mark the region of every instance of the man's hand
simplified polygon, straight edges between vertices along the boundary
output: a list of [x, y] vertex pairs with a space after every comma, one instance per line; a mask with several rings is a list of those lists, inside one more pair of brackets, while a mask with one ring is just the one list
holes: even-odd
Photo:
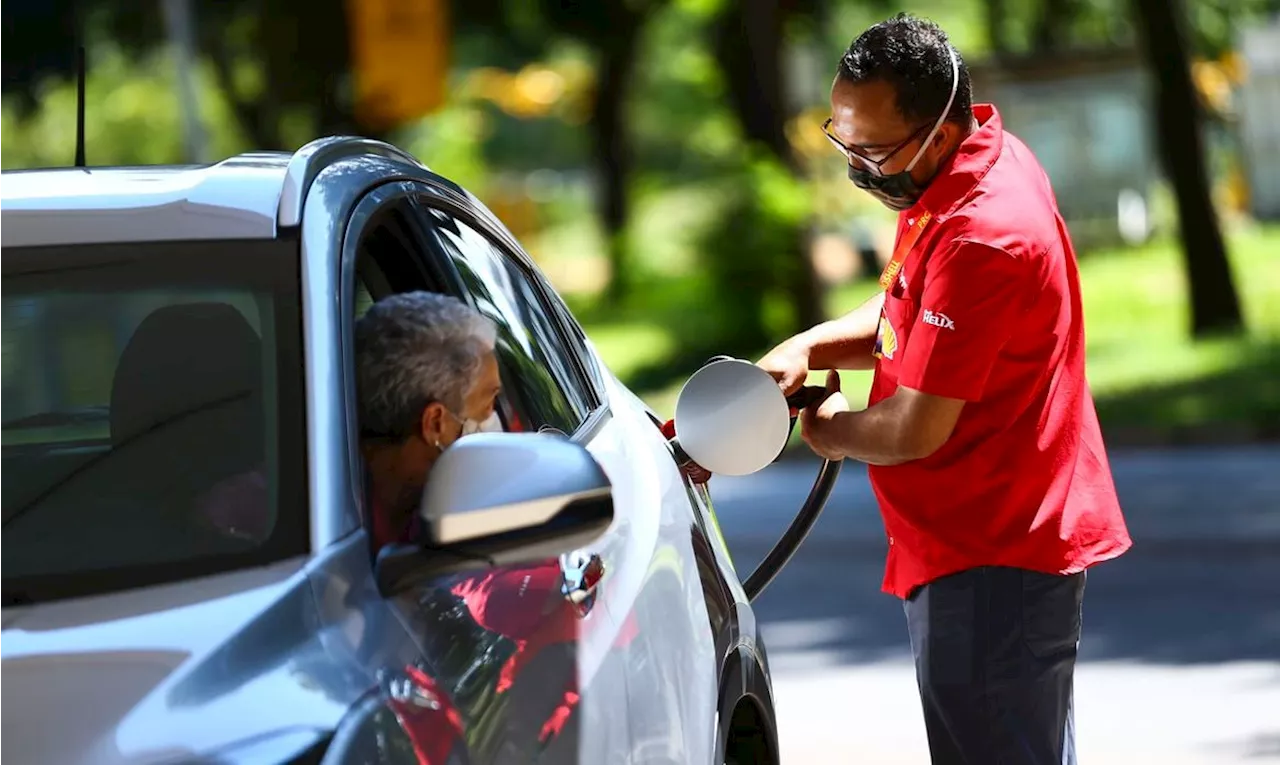
[[806, 408], [801, 415], [802, 437], [815, 454], [829, 460], [840, 460], [846, 457], [842, 446], [843, 436], [838, 416], [850, 411], [850, 406], [840, 389], [840, 377], [834, 369], [828, 372], [826, 386], [828, 396]]
[[766, 371], [777, 381], [785, 396], [789, 396], [800, 388], [806, 380], [809, 373], [809, 362], [810, 352], [808, 346], [798, 337], [793, 337], [777, 346], [758, 361], [757, 365]]

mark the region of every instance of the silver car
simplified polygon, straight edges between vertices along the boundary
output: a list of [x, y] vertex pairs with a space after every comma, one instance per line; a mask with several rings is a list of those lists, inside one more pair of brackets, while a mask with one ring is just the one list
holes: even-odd
[[[73, 168], [3, 173], [3, 199], [3, 760], [8, 765], [151, 763], [777, 763], [778, 750], [768, 663], [760, 631], [724, 544], [706, 488], [684, 476], [654, 414], [610, 373], [569, 311], [510, 233], [474, 196], [390, 145], [361, 139], [331, 137], [292, 153], [247, 154], [208, 167]], [[428, 506], [433, 545], [372, 550], [353, 401], [352, 322], [375, 299], [412, 289], [460, 295], [499, 324], [505, 431], [462, 439], [437, 465]]]

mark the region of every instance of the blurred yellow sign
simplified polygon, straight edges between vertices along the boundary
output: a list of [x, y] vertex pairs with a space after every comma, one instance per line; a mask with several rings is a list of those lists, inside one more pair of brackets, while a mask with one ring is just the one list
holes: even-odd
[[545, 117], [567, 97], [574, 98], [584, 89], [581, 76], [572, 80], [557, 70], [540, 64], [529, 64], [518, 72], [512, 73], [493, 67], [474, 68], [465, 78], [461, 88], [466, 94], [491, 101], [508, 114], [521, 119]]
[[446, 98], [450, 37], [447, 13], [447, 0], [346, 0], [355, 91], [357, 120], [366, 127], [383, 130], [417, 119], [439, 108]]

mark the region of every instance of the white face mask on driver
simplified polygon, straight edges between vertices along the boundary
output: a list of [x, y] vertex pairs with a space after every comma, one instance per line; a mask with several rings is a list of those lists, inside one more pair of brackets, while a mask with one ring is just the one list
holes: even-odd
[[458, 436], [446, 445], [437, 441], [434, 445], [438, 450], [442, 451], [448, 448], [459, 439], [472, 434], [484, 432], [503, 432], [502, 423], [496, 410], [492, 411], [484, 420], [478, 420], [460, 417], [447, 408], [444, 410], [455, 420], [461, 424], [461, 430]]
[[458, 418], [462, 425], [462, 429], [460, 437], [482, 432], [502, 432], [502, 424], [496, 409], [489, 416], [482, 421], [478, 421], [468, 418]]

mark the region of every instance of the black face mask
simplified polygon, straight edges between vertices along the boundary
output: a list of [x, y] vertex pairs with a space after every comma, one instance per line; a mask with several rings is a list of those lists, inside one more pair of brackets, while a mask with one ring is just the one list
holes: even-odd
[[924, 189], [912, 179], [909, 169], [889, 175], [878, 175], [850, 164], [848, 168], [848, 176], [855, 186], [867, 192], [891, 210], [899, 212], [909, 209], [918, 201]]
[[[905, 169], [897, 173], [886, 175], [878, 174], [857, 166], [857, 162], [869, 162], [860, 158], [855, 159], [850, 150], [844, 149], [849, 153], [848, 178], [859, 188], [866, 191], [891, 210], [902, 212], [917, 203], [928, 184], [920, 185], [911, 177], [911, 173], [936, 135], [949, 114], [954, 101], [959, 82], [958, 62], [952, 49], [948, 45], [953, 71], [953, 81], [949, 98], [946, 105], [914, 156]], [[876, 162], [871, 162], [877, 169], [899, 150], [895, 148], [888, 156]], [[899, 149], [912, 139], [908, 138]]]

